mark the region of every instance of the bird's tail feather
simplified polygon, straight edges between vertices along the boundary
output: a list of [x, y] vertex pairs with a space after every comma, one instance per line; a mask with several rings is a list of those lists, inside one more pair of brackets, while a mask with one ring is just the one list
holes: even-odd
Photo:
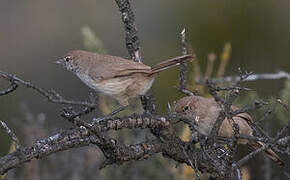
[[[280, 166], [283, 167], [285, 166], [285, 163], [283, 161], [272, 149], [269, 148], [265, 150], [265, 152], [268, 158], [269, 158]], [[257, 149], [262, 147], [263, 145], [264, 147], [264, 143], [259, 141], [249, 141], [249, 144], [252, 148]]]
[[155, 74], [162, 71], [167, 69], [170, 68], [174, 67], [180, 64], [181, 63], [183, 63], [191, 61], [194, 59], [194, 56], [190, 55], [182, 55], [184, 56], [179, 56], [162, 62], [153, 66], [152, 65], [151, 72], [152, 70], [151, 74]]

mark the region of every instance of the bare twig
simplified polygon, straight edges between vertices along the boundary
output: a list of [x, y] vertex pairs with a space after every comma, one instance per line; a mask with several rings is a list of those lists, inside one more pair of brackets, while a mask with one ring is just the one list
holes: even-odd
[[[182, 63], [180, 67], [181, 71], [180, 69], [179, 82], [180, 89], [185, 89], [186, 87], [186, 79], [187, 67], [187, 63]], [[187, 53], [186, 35], [186, 33], [185, 35], [186, 31], [185, 28], [184, 28], [181, 33], [181, 43], [182, 55], [186, 55]]]
[[5, 122], [1, 121], [0, 120], [0, 125], [2, 128], [3, 129], [4, 129], [11, 139], [14, 144], [15, 144], [17, 150], [18, 149], [21, 147], [20, 142], [18, 138], [14, 132], [7, 126]]
[[236, 167], [235, 168], [241, 167], [244, 164], [250, 159], [254, 157], [254, 156], [260, 152], [265, 150], [271, 147], [277, 145], [275, 144], [279, 144], [283, 145], [287, 143], [290, 139], [289, 135], [288, 137], [283, 137], [285, 138], [278, 139], [279, 136], [277, 135], [272, 143], [267, 142], [260, 148], [259, 148], [245, 156], [236, 163]]
[[[186, 79], [187, 67], [187, 63], [183, 63], [180, 65], [179, 82], [179, 87], [177, 89], [181, 92], [189, 96], [193, 96], [195, 94], [186, 88]], [[183, 29], [180, 34], [181, 34], [181, 51], [182, 55], [187, 55], [188, 51], [187, 50], [186, 36], [185, 32], [185, 28], [183, 28]], [[193, 58], [195, 58], [195, 55], [193, 51]]]
[[283, 106], [283, 108], [289, 112], [290, 112], [290, 108], [289, 105], [288, 105], [283, 102], [282, 101], [281, 99], [277, 99], [277, 102]]
[[[222, 105], [222, 110], [221, 110], [217, 119], [211, 131], [210, 136], [211, 137], [217, 136], [218, 134], [218, 132], [222, 123], [226, 116], [229, 119], [231, 119], [234, 115], [231, 109], [232, 104], [237, 97], [240, 91], [239, 88], [238, 88], [237, 88], [241, 82], [247, 78], [251, 73], [246, 72], [242, 72], [240, 68], [239, 67], [240, 77], [240, 81], [237, 81], [234, 85], [234, 86], [230, 88], [231, 90], [229, 95], [224, 99], [219, 97], [217, 93], [217, 89], [223, 89], [225, 88], [220, 88], [215, 85], [211, 80], [207, 80], [207, 84], [210, 89], [210, 93], [215, 99], [218, 104], [220, 102]], [[242, 91], [243, 89], [244, 88], [240, 88]]]
[[242, 90], [249, 91], [252, 89], [248, 88], [240, 87], [236, 86], [232, 86], [222, 87], [216, 86], [212, 86], [212, 90], [219, 92], [220, 91], [224, 91], [237, 90], [241, 91]]
[[183, 152], [186, 157], [187, 158], [190, 165], [193, 169], [194, 170], [195, 178], [196, 180], [200, 180], [200, 177], [197, 166], [196, 159], [194, 160], [195, 162], [194, 164], [191, 159], [183, 146], [180, 147], [183, 149]]
[[141, 62], [142, 61], [140, 53], [140, 40], [138, 36], [137, 35], [137, 28], [135, 22], [135, 17], [134, 13], [131, 8], [131, 6], [129, 0], [115, 0], [115, 1], [119, 8], [119, 10], [121, 13], [121, 17], [124, 24], [124, 26], [126, 37], [125, 36], [126, 46], [127, 48], [130, 56], [131, 58], [132, 59], [137, 62]]
[[[186, 80], [187, 68], [187, 63], [182, 63], [180, 67], [179, 82], [179, 87], [177, 89], [181, 92], [189, 96], [191, 96], [195, 94], [186, 88], [187, 78]], [[185, 28], [184, 28], [181, 33], [181, 49], [182, 55], [187, 55], [188, 51], [187, 50], [186, 36], [186, 32]], [[193, 51], [193, 58], [195, 58], [195, 55]]]
[[180, 87], [176, 86], [173, 87], [175, 88], [181, 92], [188, 96], [192, 96], [198, 93], [194, 92], [193, 92], [187, 89], [181, 89]]
[[233, 170], [234, 173], [236, 171], [237, 180], [242, 180], [242, 176], [241, 169], [238, 167], [237, 166], [235, 163], [232, 164]]
[[274, 111], [272, 109], [269, 109], [264, 113], [263, 117], [256, 121], [255, 120], [255, 124], [260, 124], [258, 123], [262, 122], [268, 118], [266, 117], [270, 117], [268, 116]]
[[12, 92], [18, 88], [18, 85], [13, 82], [15, 81], [11, 81], [11, 83], [9, 87], [7, 89], [3, 90], [0, 91], [0, 96], [8, 94]]
[[[290, 74], [287, 72], [279, 70], [275, 73], [256, 74], [252, 74], [243, 81], [248, 81], [265, 80], [272, 80], [281, 79], [286, 78], [284, 79], [290, 80]], [[215, 78], [210, 78], [211, 82], [216, 83], [234, 82], [240, 81], [241, 80], [240, 76], [227, 76], [229, 77]], [[196, 77], [196, 83], [201, 84], [206, 84], [206, 78], [198, 77]]]
[[38, 87], [30, 82], [23, 80], [15, 76], [15, 75], [0, 71], [0, 77], [1, 77], [17, 85], [21, 85], [25, 87], [33, 89], [41, 95], [47, 98], [48, 101], [52, 103], [60, 104], [75, 105], [88, 107], [95, 108], [97, 107], [97, 104], [94, 103], [84, 102], [75, 101], [67, 100], [59, 94], [56, 91], [52, 90], [49, 91], [42, 88]]
[[187, 89], [180, 89], [181, 92], [188, 96], [192, 96], [196, 94], [195, 93]]
[[243, 167], [241, 166], [244, 165], [248, 160], [252, 158], [257, 154], [260, 152], [264, 151], [265, 150], [270, 147], [270, 144], [265, 144], [265, 145], [260, 148], [259, 148], [245, 156], [236, 163], [236, 167], [235, 168]]

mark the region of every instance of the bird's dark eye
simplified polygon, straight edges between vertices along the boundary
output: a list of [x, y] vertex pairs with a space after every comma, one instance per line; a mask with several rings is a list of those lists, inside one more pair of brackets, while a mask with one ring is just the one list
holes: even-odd
[[69, 62], [71, 60], [71, 56], [67, 56], [63, 59], [67, 62]]
[[189, 108], [189, 106], [186, 106], [183, 108], [183, 112], [187, 111]]

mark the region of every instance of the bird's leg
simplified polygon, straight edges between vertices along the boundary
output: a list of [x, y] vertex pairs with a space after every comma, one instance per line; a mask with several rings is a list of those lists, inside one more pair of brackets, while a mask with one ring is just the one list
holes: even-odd
[[93, 121], [95, 123], [99, 123], [99, 122], [107, 120], [112, 118], [112, 117], [120, 112], [125, 110], [128, 106], [129, 105], [125, 106], [122, 106], [119, 108], [113, 111], [109, 114], [104, 116], [105, 117], [99, 118], [94, 118]]
[[110, 114], [106, 115], [107, 116], [111, 117], [119, 113], [120, 112], [124, 111], [128, 106], [127, 104], [126, 106], [122, 106], [119, 108], [111, 112]]

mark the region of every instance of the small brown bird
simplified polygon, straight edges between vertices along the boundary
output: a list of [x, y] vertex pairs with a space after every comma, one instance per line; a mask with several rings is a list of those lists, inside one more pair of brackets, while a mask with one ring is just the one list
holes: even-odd
[[[212, 129], [221, 109], [219, 105], [215, 101], [214, 99], [205, 98], [200, 96], [187, 96], [177, 101], [174, 107], [174, 111], [178, 113], [183, 117], [189, 120], [193, 120], [196, 125], [195, 127], [198, 132], [204, 135], [209, 135]], [[253, 131], [251, 127], [249, 126], [248, 122], [252, 120], [251, 116], [247, 113], [240, 113], [232, 118], [239, 127], [239, 132], [240, 134], [252, 136]], [[222, 124], [219, 130], [219, 136], [228, 137], [232, 137], [234, 132], [233, 131], [233, 121], [229, 121], [228, 119], [225, 119]], [[269, 149], [265, 150], [267, 156], [279, 165], [284, 167], [284, 163], [281, 159], [273, 150], [269, 148]], [[263, 146], [265, 143], [258, 141], [253, 141], [245, 139], [239, 139], [237, 144], [249, 144], [252, 148], [257, 149]], [[232, 110], [238, 110], [238, 107], [232, 106]]]
[[150, 89], [153, 83], [155, 74], [169, 68], [176, 66], [183, 62], [187, 62], [194, 58], [190, 55], [187, 55], [176, 57], [160, 63], [152, 67], [146, 65], [142, 63], [134, 62], [134, 61], [114, 56], [98, 54], [80, 50], [70, 52], [61, 59], [57, 61], [58, 64], [62, 64], [65, 68], [71, 71], [77, 75], [86, 85], [93, 89], [111, 97], [115, 99], [123, 106], [127, 106], [129, 98], [138, 96], [143, 95]]

